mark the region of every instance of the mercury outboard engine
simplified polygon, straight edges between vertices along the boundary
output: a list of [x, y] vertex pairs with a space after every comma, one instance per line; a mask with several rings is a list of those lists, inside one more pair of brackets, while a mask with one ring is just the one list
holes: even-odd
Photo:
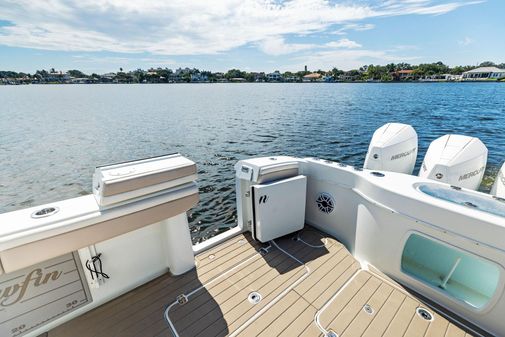
[[364, 165], [364, 169], [389, 171], [401, 173], [412, 174], [416, 162], [418, 147], [418, 139], [417, 134], [413, 127], [407, 124], [395, 123], [387, 123], [374, 132], [366, 157]]
[[474, 190], [478, 189], [481, 183], [484, 173], [486, 167], [488, 151], [486, 147], [478, 138], [460, 135], [445, 135], [435, 140], [430, 144], [419, 173], [419, 177], [424, 177], [457, 186]]
[[501, 198], [505, 198], [505, 162], [497, 174], [495, 181], [491, 190], [491, 194], [497, 197]]

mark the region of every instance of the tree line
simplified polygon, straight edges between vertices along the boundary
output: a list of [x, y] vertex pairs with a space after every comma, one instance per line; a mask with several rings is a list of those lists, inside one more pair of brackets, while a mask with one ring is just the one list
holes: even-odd
[[[114, 82], [125, 83], [196, 82], [201, 81], [209, 82], [230, 81], [237, 79], [242, 79], [247, 82], [268, 81], [268, 73], [262, 72], [249, 72], [238, 69], [231, 69], [226, 72], [201, 71], [195, 68], [191, 69], [187, 68], [174, 70], [166, 68], [160, 68], [145, 70], [139, 69], [126, 72], [121, 67], [118, 72], [107, 74], [87, 74], [77, 69], [69, 70], [64, 74], [70, 78], [80, 78], [100, 82], [108, 74]], [[418, 78], [428, 76], [443, 74], [459, 75], [466, 71], [480, 67], [496, 67], [505, 69], [505, 63], [495, 63], [487, 60], [476, 66], [467, 65], [450, 67], [442, 62], [426, 63], [415, 65], [407, 63], [392, 63], [385, 65], [365, 65], [357, 69], [345, 71], [336, 67], [330, 70], [302, 71], [293, 72], [289, 71], [281, 73], [283, 79], [301, 80], [304, 76], [310, 73], [318, 73], [324, 76], [330, 76], [335, 79], [340, 79], [344, 78], [359, 81], [369, 80], [392, 81], [396, 72], [404, 70], [411, 70], [413, 75]], [[0, 79], [23, 79], [43, 82], [48, 79], [55, 81], [55, 76], [65, 75], [52, 68], [48, 70], [38, 70], [32, 74], [23, 72], [5, 71], [0, 71]]]

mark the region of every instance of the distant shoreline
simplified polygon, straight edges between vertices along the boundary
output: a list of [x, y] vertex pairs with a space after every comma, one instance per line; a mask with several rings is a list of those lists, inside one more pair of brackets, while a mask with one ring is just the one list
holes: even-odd
[[225, 84], [259, 84], [257, 85], [265, 84], [269, 85], [288, 84], [305, 84], [309, 85], [318, 84], [368, 84], [372, 85], [375, 84], [429, 84], [452, 83], [505, 83], [505, 81], [491, 81], [486, 81], [376, 81], [372, 82], [368, 81], [343, 81], [325, 82], [321, 81], [307, 82], [231, 82], [233, 81], [225, 82], [185, 82], [163, 83], [134, 83], [136, 82], [128, 83], [57, 83], [59, 82], [51, 83], [0, 83], [0, 87], [3, 86], [37, 86], [56, 85], [60, 86], [95, 85], [201, 85], [210, 84], [214, 85]]
[[264, 72], [251, 72], [238, 69], [231, 69], [225, 72], [215, 72], [190, 68], [179, 68], [174, 70], [160, 67], [146, 70], [141, 69], [125, 71], [120, 67], [118, 72], [112, 72], [101, 74], [94, 73], [88, 74], [76, 69], [64, 71], [59, 71], [53, 68], [49, 70], [37, 70], [34, 74], [11, 71], [0, 71], [0, 84], [12, 85], [25, 84], [130, 84], [134, 83], [147, 84], [204, 83], [318, 83], [322, 82], [331, 83], [396, 83], [481, 82], [490, 82], [505, 81], [505, 63], [496, 64], [487, 60], [478, 66], [461, 66], [449, 67], [441, 62], [413, 65], [407, 63], [389, 64], [384, 66], [369, 64], [356, 69], [346, 71], [336, 68], [329, 70], [309, 70], [306, 65], [303, 70], [293, 72], [289, 71], [281, 72], [277, 70], [270, 73]]

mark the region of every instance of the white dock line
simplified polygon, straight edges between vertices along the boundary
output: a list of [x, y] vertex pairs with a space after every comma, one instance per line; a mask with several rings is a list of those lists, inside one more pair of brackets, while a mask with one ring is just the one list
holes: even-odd
[[[310, 273], [310, 268], [297, 258], [281, 248], [273, 239], [270, 246], [261, 249], [266, 249], [268, 251], [272, 245], [274, 246], [289, 257], [305, 267], [305, 273], [292, 284], [278, 295], [277, 296], [243, 324], [229, 336], [231, 337], [235, 336], [256, 320], [260, 316], [281, 299], [290, 291], [306, 278]], [[224, 277], [244, 264], [255, 258], [263, 256], [259, 253], [257, 253], [238, 264], [225, 272], [214, 278], [205, 284], [193, 290], [187, 294], [183, 294], [187, 299], [199, 291]], [[169, 312], [171, 308], [178, 304], [177, 299], [167, 307], [164, 312], [164, 317], [167, 322], [174, 337], [180, 337], [176, 329], [169, 316]]]

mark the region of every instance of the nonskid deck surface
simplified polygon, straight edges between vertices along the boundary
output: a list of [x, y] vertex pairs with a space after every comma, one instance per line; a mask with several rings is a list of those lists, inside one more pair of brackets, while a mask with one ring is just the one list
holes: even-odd
[[[239, 235], [197, 256], [197, 269], [177, 277], [165, 275], [91, 311], [49, 332], [48, 337], [136, 336], [149, 337], [174, 336], [324, 336], [324, 332], [340, 336], [469, 336], [464, 331], [429, 309], [434, 317], [432, 321], [424, 320], [415, 312], [418, 307], [429, 308], [386, 277], [372, 271], [363, 270], [344, 246], [334, 239], [309, 227], [299, 233], [280, 239], [269, 245], [262, 245], [252, 240], [249, 234]], [[257, 293], [262, 298], [255, 304], [250, 298], [251, 293]], [[185, 303], [179, 304], [178, 299]]]

